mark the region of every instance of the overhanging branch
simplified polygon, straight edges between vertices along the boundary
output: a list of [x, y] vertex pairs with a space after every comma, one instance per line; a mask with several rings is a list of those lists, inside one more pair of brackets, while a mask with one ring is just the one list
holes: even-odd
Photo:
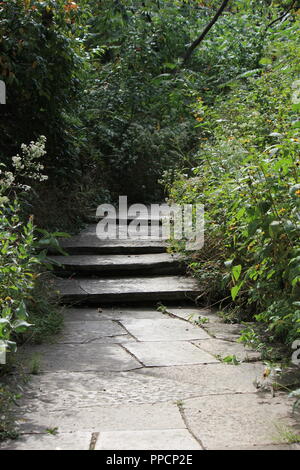
[[181, 65], [181, 67], [187, 64], [193, 52], [199, 45], [203, 40], [213, 26], [221, 15], [228, 4], [230, 0], [223, 0], [223, 1], [220, 7], [210, 22], [209, 22], [200, 35], [190, 46], [187, 50], [183, 58]]

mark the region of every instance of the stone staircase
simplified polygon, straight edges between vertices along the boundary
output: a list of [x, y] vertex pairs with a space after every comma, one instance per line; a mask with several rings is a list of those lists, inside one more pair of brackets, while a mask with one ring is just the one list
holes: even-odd
[[[181, 259], [166, 252], [166, 246], [159, 240], [130, 240], [100, 241], [96, 235], [96, 225], [92, 224], [79, 235], [64, 241], [63, 247], [70, 255], [63, 257], [54, 255], [57, 265], [57, 287], [61, 292], [63, 302], [69, 305], [63, 309], [65, 324], [63, 330], [47, 344], [24, 345], [19, 348], [19, 357], [30, 380], [24, 379], [21, 398], [14, 410], [19, 438], [0, 443], [0, 450], [149, 450], [174, 450], [177, 455], [180, 450], [263, 449], [295, 449], [278, 441], [274, 444], [277, 422], [295, 427], [295, 419], [291, 418], [292, 400], [278, 391], [274, 396], [256, 387], [260, 383], [266, 384], [264, 377], [265, 365], [259, 361], [259, 354], [237, 342], [244, 325], [225, 324], [212, 310], [196, 308], [185, 301], [197, 295], [198, 287], [194, 280], [184, 276]], [[164, 300], [165, 309], [158, 311], [153, 304]], [[239, 365], [229, 364], [222, 359], [234, 357]]]
[[[184, 263], [179, 255], [167, 253], [166, 244], [163, 240], [150, 238], [144, 239], [135, 238], [127, 239], [102, 240], [97, 237], [96, 228], [98, 224], [92, 224], [79, 234], [62, 242], [62, 247], [68, 254], [67, 256], [55, 255], [50, 257], [56, 264], [55, 272], [58, 276], [55, 285], [56, 289], [60, 292], [63, 304], [88, 304], [148, 302], [193, 300], [199, 293], [199, 289], [195, 280], [184, 275], [185, 270]], [[123, 223], [119, 219], [118, 224]]]

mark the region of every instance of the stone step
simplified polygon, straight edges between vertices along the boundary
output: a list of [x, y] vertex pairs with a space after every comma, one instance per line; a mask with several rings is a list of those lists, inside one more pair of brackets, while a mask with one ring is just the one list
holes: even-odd
[[[95, 223], [93, 224], [88, 224], [86, 228], [82, 230], [81, 229], [80, 235], [86, 235], [93, 236], [97, 237], [97, 225], [99, 225]], [[118, 239], [122, 239], [121, 235], [123, 234], [127, 235], [128, 229], [127, 225], [122, 225], [124, 226], [118, 226], [117, 229], [118, 235], [119, 233]], [[162, 227], [158, 227], [157, 225], [153, 225], [156, 227], [155, 230], [158, 231], [158, 236], [156, 236], [156, 238], [153, 237], [154, 240], [157, 241], [161, 240], [162, 236]], [[151, 227], [146, 227], [146, 231], [148, 232], [148, 236], [144, 238], [149, 241], [152, 239], [151, 236]]]
[[[166, 251], [166, 242], [161, 240], [154, 240], [149, 237], [148, 239], [128, 239], [102, 240], [97, 237], [96, 232], [83, 232], [82, 234], [76, 235], [67, 239], [62, 240], [60, 244], [63, 249], [69, 254], [81, 255], [84, 254], [123, 254], [162, 253]], [[52, 254], [53, 250], [49, 250]]]
[[[132, 221], [137, 219], [137, 217], [142, 221], [150, 223], [161, 223], [162, 221], [168, 213], [165, 207], [163, 213], [160, 210], [159, 214], [154, 208], [151, 212], [151, 205], [146, 205], [143, 210], [137, 212], [137, 207], [129, 207], [128, 205], [128, 210], [127, 214], [123, 212], [116, 211], [116, 217], [117, 223], [121, 222], [125, 223], [129, 223]], [[86, 215], [85, 220], [89, 223], [99, 222], [98, 221], [104, 218], [103, 216], [100, 216], [95, 212]], [[104, 217], [107, 219], [111, 217], [108, 214]]]
[[134, 275], [139, 273], [143, 275], [156, 274], [154, 275], [165, 274], [176, 274], [184, 271], [184, 266], [180, 256], [166, 253], [159, 253], [155, 254], [125, 255], [96, 255], [52, 256], [51, 259], [57, 264], [58, 262], [61, 266], [57, 266], [53, 269], [62, 275], [69, 275], [74, 273], [79, 274], [86, 273], [84, 274], [112, 275]]
[[194, 299], [200, 292], [196, 281], [192, 278], [181, 276], [159, 276], [155, 277], [139, 277], [117, 278], [110, 279], [106, 278], [90, 278], [56, 279], [54, 287], [60, 294], [62, 303], [95, 304], [127, 302], [152, 302]]

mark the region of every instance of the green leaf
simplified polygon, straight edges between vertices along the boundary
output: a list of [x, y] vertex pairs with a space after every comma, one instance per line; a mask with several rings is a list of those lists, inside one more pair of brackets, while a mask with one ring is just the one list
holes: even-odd
[[172, 63], [164, 63], [164, 65], [163, 63], [164, 67], [172, 70], [176, 68], [177, 66], [176, 64]]
[[292, 128], [300, 128], [300, 121], [297, 121], [292, 124]]
[[236, 282], [239, 278], [241, 274], [242, 268], [242, 266], [241, 265], [237, 265], [233, 267], [231, 272], [232, 272], [233, 277]]
[[24, 301], [21, 301], [17, 309], [16, 310], [16, 317], [20, 320], [25, 320], [28, 316], [27, 310]]
[[223, 362], [228, 364], [239, 365], [240, 361], [237, 359], [236, 355], [229, 355], [227, 356], [223, 358], [222, 357], [222, 362]]
[[235, 286], [231, 288], [231, 296], [233, 301], [235, 300], [241, 288], [244, 283], [244, 281], [242, 281], [242, 282]]
[[291, 283], [294, 288], [298, 282], [299, 284], [300, 282], [300, 276], [296, 276], [292, 281], [292, 283]]
[[262, 58], [261, 60], [260, 58], [259, 64], [262, 65], [268, 65], [272, 64], [272, 60], [268, 58]]
[[12, 327], [16, 333], [21, 333], [25, 331], [30, 327], [33, 325], [25, 321], [21, 320], [17, 320], [17, 321], [13, 323]]

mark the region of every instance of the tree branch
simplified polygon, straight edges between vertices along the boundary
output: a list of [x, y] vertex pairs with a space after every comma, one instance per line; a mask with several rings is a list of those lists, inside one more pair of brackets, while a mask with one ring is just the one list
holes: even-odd
[[187, 64], [193, 52], [199, 45], [208, 33], [212, 27], [217, 21], [227, 6], [230, 0], [223, 0], [223, 1], [220, 7], [210, 22], [209, 22], [200, 35], [190, 46], [187, 50], [183, 58], [181, 65], [181, 67]]
[[297, 2], [297, 0], [294, 0], [288, 9], [279, 17], [274, 20], [266, 26], [266, 31], [274, 24], [279, 21], [283, 20], [288, 14], [295, 6]]

